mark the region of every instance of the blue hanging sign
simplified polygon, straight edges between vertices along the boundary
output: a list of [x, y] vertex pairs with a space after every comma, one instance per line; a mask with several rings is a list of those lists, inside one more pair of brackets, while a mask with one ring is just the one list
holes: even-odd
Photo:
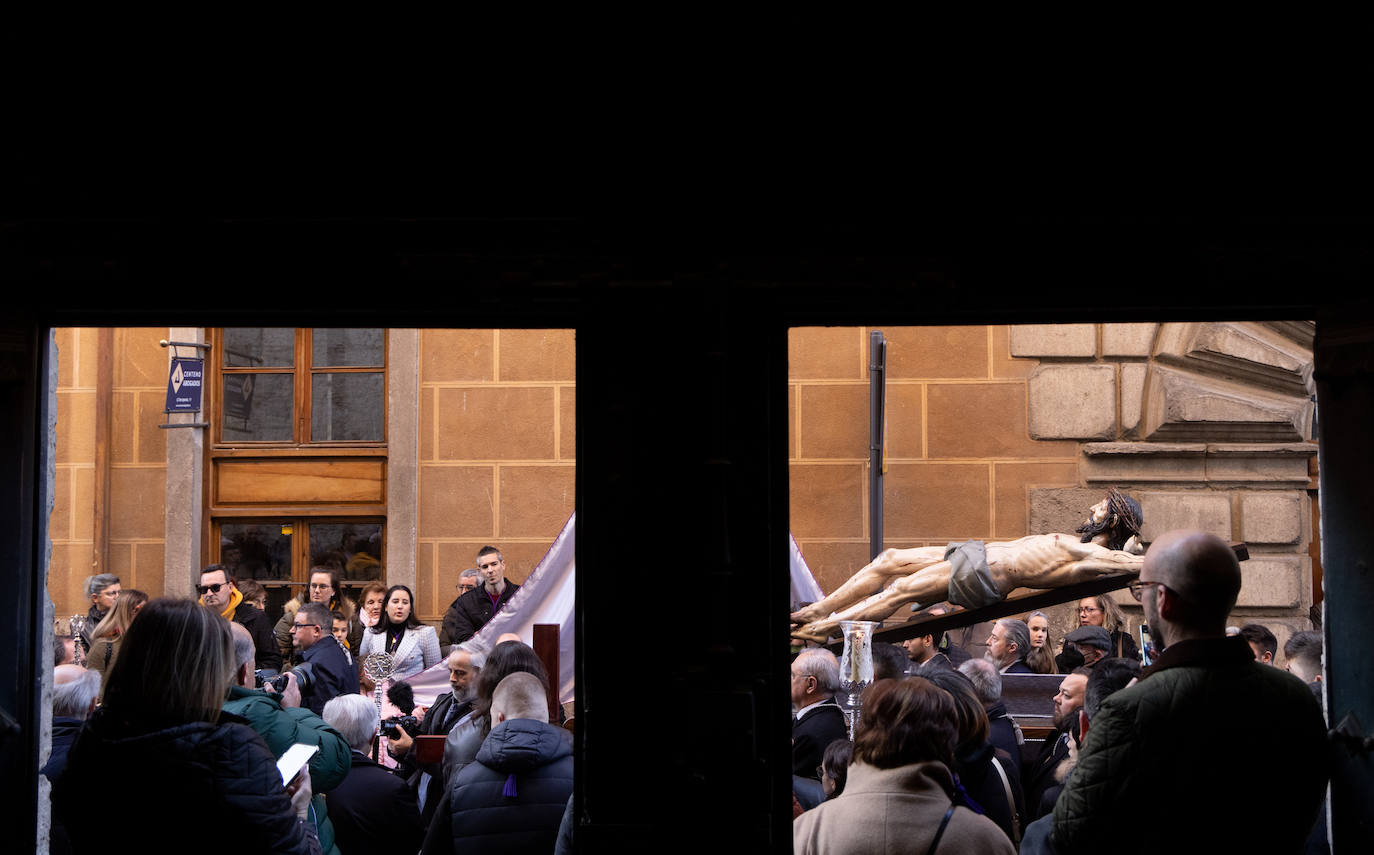
[[165, 413], [196, 413], [201, 411], [203, 370], [204, 358], [173, 357], [171, 361]]

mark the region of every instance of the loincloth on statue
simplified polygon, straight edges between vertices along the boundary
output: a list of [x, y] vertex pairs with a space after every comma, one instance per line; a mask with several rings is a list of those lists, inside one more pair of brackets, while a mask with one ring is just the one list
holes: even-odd
[[987, 561], [985, 543], [978, 540], [949, 543], [943, 557], [952, 566], [948, 586], [948, 602], [968, 608], [978, 608], [999, 602], [1005, 598], [993, 582], [991, 571]]

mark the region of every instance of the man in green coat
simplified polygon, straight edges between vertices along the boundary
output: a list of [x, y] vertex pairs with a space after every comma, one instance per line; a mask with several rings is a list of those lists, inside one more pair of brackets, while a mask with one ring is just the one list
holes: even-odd
[[350, 749], [343, 736], [308, 709], [299, 707], [299, 691], [293, 691], [279, 697], [254, 688], [254, 648], [252, 636], [240, 624], [230, 623], [238, 669], [222, 710], [239, 718], [261, 736], [274, 756], [279, 758], [296, 743], [319, 746], [308, 765], [313, 795], [312, 811], [323, 855], [340, 855], [334, 844], [334, 832], [326, 811], [323, 795], [341, 784], [351, 766]]
[[[1200, 851], [1300, 852], [1316, 821], [1328, 778], [1326, 731], [1321, 710], [1301, 679], [1258, 663], [1244, 638], [1225, 636], [1226, 621], [1241, 588], [1241, 570], [1230, 547], [1218, 537], [1198, 531], [1173, 531], [1161, 536], [1151, 545], [1132, 593], [1141, 602], [1153, 637], [1163, 648], [1156, 664], [1142, 672], [1139, 682], [1111, 695], [1091, 720], [1079, 757], [1054, 808], [1052, 842], [1057, 853]], [[1281, 782], [1283, 802], [1278, 810], [1256, 810], [1253, 781]]]

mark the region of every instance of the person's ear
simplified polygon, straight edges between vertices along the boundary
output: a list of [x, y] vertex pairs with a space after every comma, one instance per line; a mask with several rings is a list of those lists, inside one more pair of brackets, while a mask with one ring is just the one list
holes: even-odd
[[1079, 734], [1080, 746], [1085, 739], [1086, 740], [1089, 729], [1089, 718], [1084, 710], [1081, 707], [1078, 711], [1079, 721]]
[[243, 663], [238, 668], [236, 675], [236, 681], [239, 686], [252, 686], [248, 681], [249, 673], [249, 663]]
[[504, 712], [502, 712], [497, 714], [497, 723], [501, 723], [506, 720], [506, 716]]

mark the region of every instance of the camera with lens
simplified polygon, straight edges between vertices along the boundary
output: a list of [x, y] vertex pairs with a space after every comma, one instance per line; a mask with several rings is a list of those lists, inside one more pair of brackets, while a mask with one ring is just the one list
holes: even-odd
[[259, 688], [270, 688], [275, 693], [280, 694], [284, 692], [288, 685], [288, 673], [285, 672], [271, 676], [262, 676], [261, 673], [255, 675], [255, 682]]
[[381, 731], [383, 735], [390, 739], [398, 737], [402, 729], [412, 738], [419, 736], [420, 722], [418, 718], [412, 715], [390, 717], [381, 721]]

